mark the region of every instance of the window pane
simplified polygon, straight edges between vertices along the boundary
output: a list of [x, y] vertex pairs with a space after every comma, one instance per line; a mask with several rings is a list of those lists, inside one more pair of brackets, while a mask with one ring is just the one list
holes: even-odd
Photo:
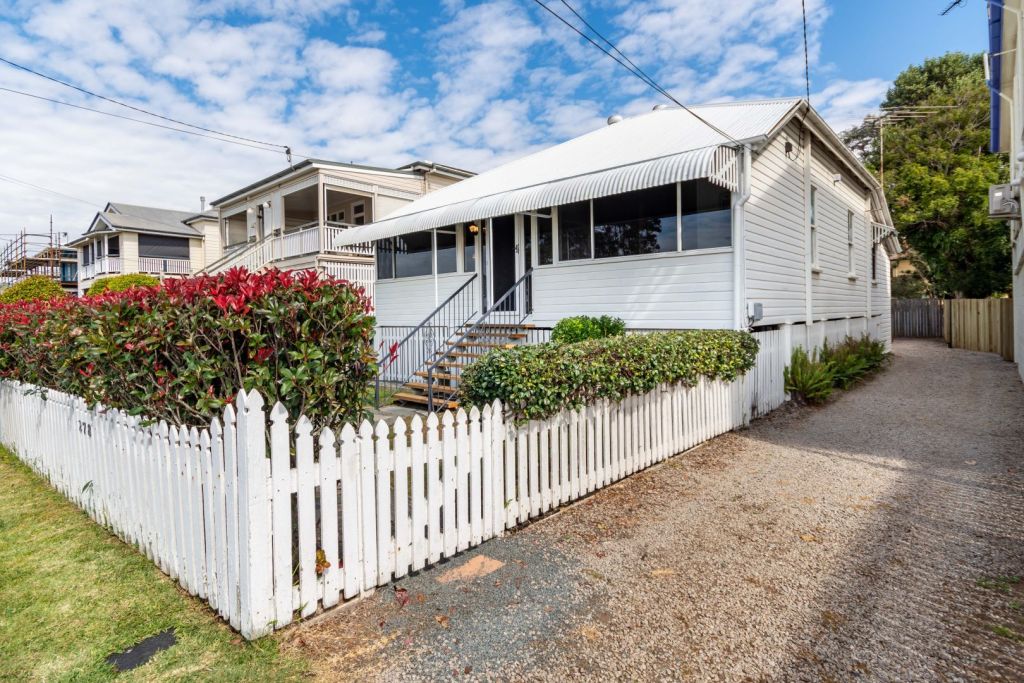
[[139, 258], [189, 259], [189, 238], [184, 238], [139, 234], [138, 241]]
[[104, 258], [104, 241], [101, 240], [96, 243], [97, 248], [96, 252], [97, 258]]
[[389, 239], [379, 240], [376, 244], [377, 276], [378, 279], [390, 279], [394, 277], [394, 240], [390, 238]]
[[[469, 227], [470, 224], [463, 225], [464, 253], [464, 268], [463, 272], [470, 273], [476, 271], [476, 235], [470, 232]], [[480, 224], [478, 222], [474, 222], [475, 226]]]
[[816, 225], [816, 188], [811, 186], [810, 195], [810, 225]]
[[729, 246], [731, 242], [731, 191], [713, 184], [705, 179], [683, 182], [681, 188], [683, 249], [688, 250]]
[[531, 216], [524, 215], [522, 218], [523, 222], [524, 259], [524, 272], [531, 270], [533, 266], [532, 259], [532, 231]]
[[552, 222], [550, 218], [540, 217], [534, 217], [537, 227], [537, 238], [538, 260], [538, 265], [548, 265], [553, 263], [553, 247]]
[[438, 273], [449, 273], [456, 272], [457, 268], [457, 257], [456, 234], [454, 225], [443, 228], [437, 228], [436, 233], [437, 263]]
[[676, 188], [674, 184], [650, 189], [621, 194], [594, 200], [594, 246], [596, 258], [656, 253], [676, 250]]
[[107, 247], [109, 256], [120, 256], [119, 245], [119, 237], [116, 236], [108, 238], [108, 243]]
[[432, 237], [430, 231], [421, 231], [400, 236], [395, 238], [395, 277], [407, 277], [432, 274], [432, 256], [431, 249]]
[[560, 260], [565, 261], [590, 258], [591, 254], [590, 233], [590, 211], [589, 202], [585, 201], [559, 207], [559, 226]]

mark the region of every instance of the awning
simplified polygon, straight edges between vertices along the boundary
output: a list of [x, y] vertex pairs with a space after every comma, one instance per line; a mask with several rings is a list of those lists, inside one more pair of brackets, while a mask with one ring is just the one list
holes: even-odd
[[447, 205], [431, 207], [381, 220], [369, 225], [345, 231], [337, 239], [338, 246], [373, 241], [409, 233], [500, 216], [546, 209], [550, 207], [678, 182], [704, 178], [732, 191], [738, 191], [738, 151], [730, 147], [714, 145], [576, 176], [476, 197]]

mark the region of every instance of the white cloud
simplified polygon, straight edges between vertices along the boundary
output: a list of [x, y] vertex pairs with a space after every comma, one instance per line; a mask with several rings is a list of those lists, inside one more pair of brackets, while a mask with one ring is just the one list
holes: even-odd
[[[520, 0], [445, 1], [439, 14], [424, 13], [414, 27], [386, 23], [405, 8], [372, 0], [105, 0], [44, 0], [7, 3], [0, 14], [0, 55], [168, 116], [248, 137], [290, 145], [298, 154], [393, 166], [421, 157], [478, 171], [601, 126], [608, 114], [645, 112], [662, 98], [539, 8]], [[216, 198], [284, 167], [284, 156], [175, 133], [1, 93], [0, 148], [6, 152], [0, 173], [87, 199], [87, 205], [0, 182], [0, 231], [45, 227], [51, 211], [59, 228], [77, 235], [107, 200], [197, 209], [199, 195]], [[696, 0], [610, 0], [601, 7], [610, 12], [601, 25], [622, 50], [686, 102], [803, 93], [803, 53], [799, 0], [737, 0], [728, 4]], [[885, 92], [885, 81], [820, 83], [813, 102], [839, 128], [871, 109]], [[2, 66], [0, 85], [130, 116], [143, 116]], [[812, 68], [824, 74], [828, 65], [818, 65], [821, 30], [828, 13], [824, 0], [808, 0]], [[339, 27], [334, 38], [324, 26]]]

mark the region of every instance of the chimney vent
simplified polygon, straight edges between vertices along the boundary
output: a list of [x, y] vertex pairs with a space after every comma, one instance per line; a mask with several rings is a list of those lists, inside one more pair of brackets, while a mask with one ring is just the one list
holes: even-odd
[[204, 196], [200, 196], [201, 212], [205, 212], [206, 208], [206, 197]]
[[615, 115], [609, 116], [607, 120], [607, 125], [612, 125], [616, 123], [620, 122], [625, 119], [622, 115], [616, 114]]

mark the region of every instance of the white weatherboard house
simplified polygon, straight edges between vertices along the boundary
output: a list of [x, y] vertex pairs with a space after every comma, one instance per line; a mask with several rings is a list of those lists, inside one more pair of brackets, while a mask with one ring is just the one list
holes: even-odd
[[221, 241], [225, 246], [223, 256], [207, 268], [207, 272], [220, 272], [240, 265], [254, 271], [271, 266], [283, 269], [317, 269], [362, 285], [372, 292], [373, 278], [373, 245], [339, 240], [351, 228], [369, 223], [429, 193], [471, 176], [467, 171], [420, 160], [395, 169], [311, 159], [307, 159], [271, 176], [262, 179], [212, 202], [218, 213]]
[[215, 215], [204, 211], [196, 212], [172, 210], [121, 203], [110, 202], [95, 217], [84, 235], [68, 243], [68, 247], [76, 248], [78, 261], [78, 291], [83, 294], [96, 279], [122, 274], [143, 273], [163, 278], [187, 276], [196, 273], [221, 256], [221, 244]]
[[576, 314], [619, 316], [633, 329], [790, 327], [796, 343], [820, 344], [823, 339], [868, 333], [889, 343], [889, 255], [899, 249], [886, 203], [878, 183], [804, 99], [698, 105], [689, 110], [663, 107], [631, 118], [612, 117], [608, 126], [496, 168], [406, 204], [383, 219], [348, 232], [341, 240], [377, 244], [376, 314], [393, 381], [410, 382], [401, 397], [411, 401], [453, 397], [460, 370], [489, 348], [538, 338], [537, 330]]

